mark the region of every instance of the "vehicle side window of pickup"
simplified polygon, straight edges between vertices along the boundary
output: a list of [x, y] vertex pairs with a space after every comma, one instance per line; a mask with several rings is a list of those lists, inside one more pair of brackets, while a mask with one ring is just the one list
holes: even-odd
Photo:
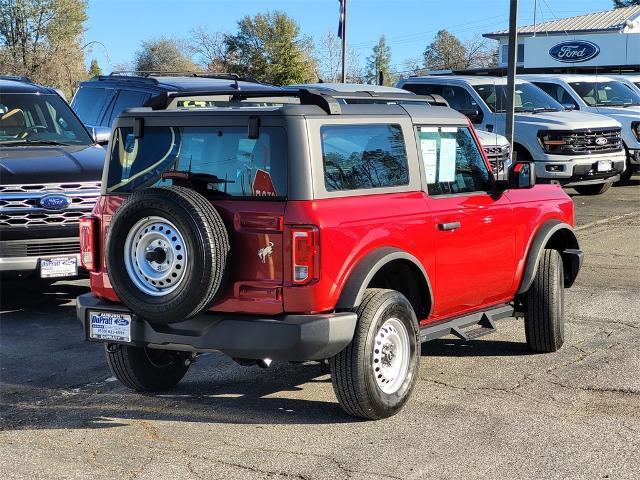
[[120, 90], [110, 113], [108, 122], [106, 126], [110, 126], [117, 117], [123, 110], [136, 107], [141, 107], [150, 96], [148, 93], [144, 92], [129, 90]]
[[546, 93], [556, 100], [564, 106], [573, 105], [573, 109], [579, 109], [578, 105], [572, 97], [563, 86], [552, 83], [540, 82], [534, 82], [534, 84], [540, 88]]
[[450, 107], [469, 117], [473, 124], [481, 124], [484, 118], [482, 110], [474, 98], [463, 87], [452, 85], [413, 84], [406, 84], [403, 88], [419, 95], [435, 94], [440, 95], [448, 102]]
[[429, 195], [434, 196], [489, 191], [491, 187], [490, 175], [480, 150], [469, 128], [465, 127], [448, 127], [420, 126], [418, 132], [421, 152], [427, 186]]

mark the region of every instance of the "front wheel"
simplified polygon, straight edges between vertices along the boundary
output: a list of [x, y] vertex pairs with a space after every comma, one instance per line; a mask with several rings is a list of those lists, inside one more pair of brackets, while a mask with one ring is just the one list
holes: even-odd
[[191, 356], [187, 353], [166, 350], [162, 350], [107, 343], [105, 349], [108, 364], [113, 374], [122, 384], [131, 389], [141, 392], [151, 392], [165, 390], [172, 388], [184, 377], [191, 363]]
[[545, 353], [557, 351], [562, 345], [564, 341], [564, 276], [562, 258], [557, 250], [545, 249], [542, 254], [534, 280], [526, 295], [525, 328], [526, 342], [532, 351]]
[[607, 182], [602, 184], [586, 185], [577, 186], [573, 187], [579, 194], [584, 195], [597, 195], [605, 193], [611, 186], [613, 182]]
[[419, 357], [418, 323], [413, 309], [406, 297], [397, 291], [382, 289], [368, 289], [357, 311], [358, 321], [352, 342], [341, 352], [330, 359], [330, 365], [333, 387], [341, 407], [350, 415], [370, 419], [380, 419], [394, 415], [401, 409], [411, 395], [418, 375]]

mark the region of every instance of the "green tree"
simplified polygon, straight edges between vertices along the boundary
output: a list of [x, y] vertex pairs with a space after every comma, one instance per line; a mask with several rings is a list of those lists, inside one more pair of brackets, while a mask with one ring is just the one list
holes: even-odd
[[234, 72], [253, 77], [263, 82], [279, 85], [283, 85], [306, 82], [315, 80], [314, 62], [311, 56], [313, 45], [310, 38], [301, 36], [299, 25], [283, 12], [276, 11], [250, 16], [246, 16], [238, 22], [238, 30], [236, 34], [227, 37], [230, 55], [233, 59], [231, 66]]
[[446, 30], [441, 30], [436, 35], [433, 41], [426, 48], [423, 54], [425, 67], [435, 70], [446, 70], [455, 69], [478, 68], [493, 66], [497, 65], [497, 49], [489, 47], [486, 40], [480, 37], [476, 37], [463, 43], [460, 39]]
[[91, 62], [88, 72], [89, 77], [93, 77], [97, 76], [102, 75], [102, 70], [98, 63], [97, 59], [93, 58]]
[[81, 45], [87, 6], [86, 0], [0, 0], [0, 72], [27, 76], [36, 82], [62, 89], [69, 96], [73, 93], [78, 81], [86, 77], [84, 62], [84, 55]]
[[185, 52], [186, 48], [180, 40], [165, 38], [161, 37], [141, 42], [141, 48], [136, 52], [134, 60], [134, 69], [137, 71], [153, 71], [176, 72], [195, 72], [201, 70], [189, 57]]
[[366, 71], [365, 78], [367, 83], [374, 84], [378, 83], [379, 75], [381, 71], [384, 78], [384, 85], [393, 85], [393, 79], [391, 71], [391, 50], [387, 43], [384, 35], [382, 35], [379, 40], [377, 45], [373, 47], [372, 55], [367, 58], [366, 65]]
[[640, 0], [613, 0], [614, 9], [615, 8], [622, 8], [632, 6], [640, 5]]

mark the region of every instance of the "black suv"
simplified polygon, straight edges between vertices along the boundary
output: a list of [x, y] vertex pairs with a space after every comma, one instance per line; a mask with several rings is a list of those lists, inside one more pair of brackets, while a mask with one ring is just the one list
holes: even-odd
[[[101, 143], [107, 141], [111, 125], [120, 113], [126, 109], [143, 106], [151, 99], [167, 92], [197, 93], [199, 91], [227, 90], [232, 89], [246, 91], [262, 90], [274, 88], [234, 74], [224, 74], [209, 73], [205, 74], [189, 73], [143, 72], [114, 72], [108, 75], [98, 76], [80, 83], [71, 105], [85, 125], [95, 128], [99, 135]], [[197, 101], [193, 101], [191, 106], [199, 106]]]
[[31, 277], [51, 282], [60, 277], [72, 277], [78, 275], [79, 261], [78, 223], [80, 218], [91, 211], [100, 192], [101, 177], [105, 153], [68, 105], [55, 90], [34, 84], [26, 78], [14, 77], [0, 77], [0, 275], [5, 279]]

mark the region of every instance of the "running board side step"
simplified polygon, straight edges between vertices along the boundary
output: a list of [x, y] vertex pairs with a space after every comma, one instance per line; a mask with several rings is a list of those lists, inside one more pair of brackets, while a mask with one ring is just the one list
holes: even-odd
[[[428, 325], [421, 328], [419, 333], [421, 342], [433, 340], [447, 335], [452, 334], [463, 340], [470, 340], [493, 332], [497, 329], [494, 321], [514, 316], [514, 308], [510, 305], [501, 305], [488, 310], [477, 312], [433, 325]], [[467, 327], [475, 327], [466, 330]]]

